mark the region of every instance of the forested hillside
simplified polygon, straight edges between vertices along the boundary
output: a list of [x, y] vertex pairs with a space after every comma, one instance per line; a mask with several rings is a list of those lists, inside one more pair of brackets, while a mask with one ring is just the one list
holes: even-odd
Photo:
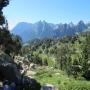
[[82, 77], [88, 80], [90, 80], [90, 32], [85, 32], [87, 33], [81, 33], [81, 34], [70, 37], [66, 37], [59, 39], [47, 39], [39, 40], [39, 39], [32, 41], [27, 44], [24, 45], [22, 50], [22, 54], [26, 56], [30, 61], [31, 62], [35, 63], [42, 66], [44, 66], [42, 65], [52, 67], [58, 69], [59, 69], [66, 72], [68, 75], [72, 75], [75, 78]]

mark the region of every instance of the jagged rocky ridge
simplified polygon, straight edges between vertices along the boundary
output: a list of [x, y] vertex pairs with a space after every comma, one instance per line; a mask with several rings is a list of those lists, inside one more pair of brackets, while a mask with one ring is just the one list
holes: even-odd
[[11, 32], [12, 33], [16, 35], [18, 35], [22, 38], [23, 42], [28, 42], [26, 41], [32, 40], [38, 38], [38, 39], [49, 38], [55, 38], [67, 36], [71, 36], [77, 33], [79, 33], [87, 31], [87, 30], [90, 26], [90, 23], [85, 24], [83, 21], [79, 21], [78, 24], [73, 24], [72, 22], [68, 24], [67, 23], [63, 24], [62, 23], [58, 24], [48, 23], [45, 21], [40, 21], [38, 22], [33, 24], [31, 23], [22, 22], [16, 25]]

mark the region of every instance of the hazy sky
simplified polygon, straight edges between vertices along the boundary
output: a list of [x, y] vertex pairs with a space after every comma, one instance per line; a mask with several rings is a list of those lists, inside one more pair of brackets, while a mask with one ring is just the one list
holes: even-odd
[[76, 23], [80, 20], [84, 20], [86, 22], [90, 21], [90, 0], [11, 0], [10, 5], [4, 9], [4, 13], [9, 22], [10, 29], [12, 29], [17, 23], [22, 22], [28, 22], [32, 23], [36, 22], [40, 20], [46, 20], [47, 22], [54, 23], [60, 23], [60, 22], [64, 23], [68, 23], [72, 21], [72, 22]]

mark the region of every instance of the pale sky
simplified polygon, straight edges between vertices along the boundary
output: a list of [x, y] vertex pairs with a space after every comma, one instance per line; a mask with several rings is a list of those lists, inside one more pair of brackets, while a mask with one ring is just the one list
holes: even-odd
[[28, 22], [32, 23], [36, 22], [40, 20], [44, 20], [51, 23], [70, 23], [71, 21], [75, 23], [76, 23], [81, 20], [86, 21], [84, 22], [89, 22], [90, 20], [90, 0], [11, 0], [10, 3], [11, 4], [4, 9], [4, 14], [8, 20], [9, 24], [10, 31], [16, 24], [18, 24], [20, 22]]

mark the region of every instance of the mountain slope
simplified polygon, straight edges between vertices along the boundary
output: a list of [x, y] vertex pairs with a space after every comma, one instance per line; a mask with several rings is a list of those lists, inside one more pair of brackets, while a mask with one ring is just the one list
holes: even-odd
[[19, 35], [22, 39], [24, 42], [29, 40], [33, 38], [35, 35], [35, 33], [32, 29], [32, 24], [24, 22], [20, 22], [22, 23], [17, 24], [15, 28], [13, 29], [11, 33], [16, 34], [14, 35]]
[[56, 24], [48, 23], [45, 21], [40, 21], [33, 24], [24, 22], [22, 22], [17, 25], [16, 26], [12, 31], [11, 33], [16, 34], [14, 35], [18, 35], [22, 38], [23, 42], [26, 42], [33, 39], [37, 38], [41, 39], [46, 38], [61, 37], [75, 35], [73, 34], [78, 33], [86, 31], [90, 25], [88, 24], [86, 24], [82, 21], [81, 21], [76, 25], [72, 24], [74, 23], [66, 24]]

